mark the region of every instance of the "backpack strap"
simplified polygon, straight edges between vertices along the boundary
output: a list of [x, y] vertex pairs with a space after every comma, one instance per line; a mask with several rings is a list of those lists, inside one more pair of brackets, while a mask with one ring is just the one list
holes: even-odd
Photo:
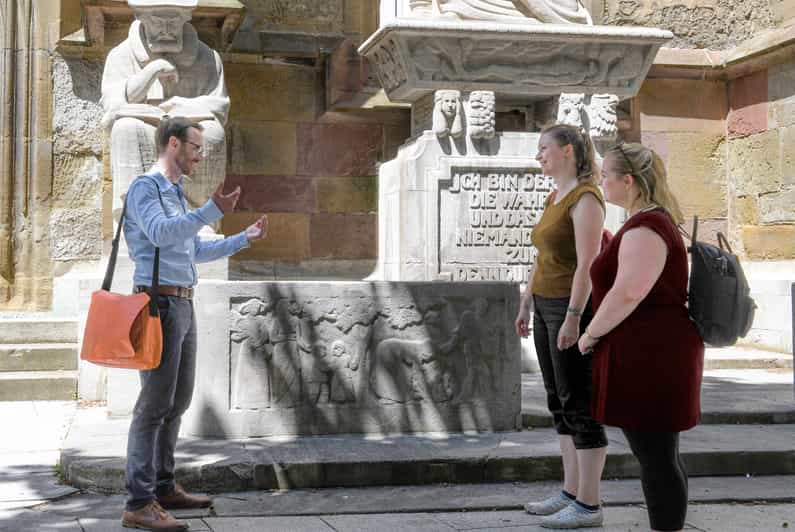
[[693, 222], [693, 226], [691, 239], [691, 243], [695, 244], [697, 240], [698, 220], [698, 216], [694, 214]]
[[717, 235], [718, 243], [721, 249], [724, 249], [730, 253], [733, 254], [733, 252], [725, 236], [722, 232], [718, 232]]

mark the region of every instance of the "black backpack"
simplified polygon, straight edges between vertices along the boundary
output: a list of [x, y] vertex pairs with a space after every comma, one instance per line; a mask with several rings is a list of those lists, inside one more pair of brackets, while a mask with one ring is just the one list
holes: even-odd
[[689, 313], [705, 343], [718, 347], [733, 345], [739, 337], [744, 337], [752, 326], [756, 304], [750, 296], [749, 286], [739, 261], [733, 253], [724, 234], [717, 232], [719, 247], [702, 242], [697, 242], [697, 230], [698, 218], [694, 217], [691, 245], [688, 249], [691, 255], [691, 265], [688, 300]]

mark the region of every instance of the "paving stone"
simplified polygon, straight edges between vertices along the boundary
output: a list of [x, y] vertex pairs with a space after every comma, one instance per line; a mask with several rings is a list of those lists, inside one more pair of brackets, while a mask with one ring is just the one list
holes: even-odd
[[213, 532], [259, 532], [272, 530], [277, 531], [304, 532], [329, 532], [335, 530], [318, 517], [251, 517], [249, 518], [208, 518], [204, 520]]
[[88, 492], [81, 493], [46, 503], [37, 507], [37, 511], [65, 517], [79, 518], [88, 517], [108, 520], [119, 519], [124, 507], [126, 495], [106, 495]]
[[75, 488], [61, 484], [54, 470], [50, 470], [24, 474], [20, 473], [7, 475], [0, 473], [0, 508], [8, 509], [14, 507], [28, 507], [37, 505], [52, 499], [60, 498], [78, 492]]
[[735, 505], [690, 505], [686, 522], [699, 530], [713, 532], [747, 532], [752, 530], [761, 531], [784, 530], [793, 528], [795, 524], [795, 508], [791, 505], [771, 505], [757, 506]]
[[525, 527], [538, 525], [540, 518], [517, 509], [513, 511], [469, 512], [455, 512], [435, 514], [435, 517], [439, 520], [458, 530], [464, 530], [490, 528], [521, 527]]
[[79, 524], [76, 519], [57, 515], [53, 515], [31, 510], [0, 510], [0, 531], [7, 532], [83, 532]]
[[436, 532], [453, 531], [457, 529], [448, 525], [436, 518], [435, 514], [389, 514], [385, 515], [357, 515], [324, 517], [322, 518], [338, 532], [370, 532], [376, 530], [380, 532]]
[[[122, 526], [121, 521], [121, 512], [119, 512], [119, 516], [114, 519], [79, 518], [79, 524], [82, 528], [83, 532], [129, 532], [130, 529]], [[191, 532], [204, 531], [213, 531], [206, 523], [199, 519], [188, 519], [189, 529]]]

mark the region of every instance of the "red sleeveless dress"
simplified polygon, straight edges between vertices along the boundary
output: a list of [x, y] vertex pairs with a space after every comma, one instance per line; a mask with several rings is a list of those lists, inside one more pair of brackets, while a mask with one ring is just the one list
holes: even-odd
[[649, 293], [628, 317], [599, 341], [594, 348], [592, 413], [594, 418], [603, 424], [636, 430], [678, 432], [694, 427], [700, 419], [700, 392], [703, 372], [704, 344], [689, 316], [686, 308], [688, 276], [687, 252], [677, 228], [666, 212], [658, 209], [636, 214], [627, 221], [593, 263], [590, 271], [592, 282], [592, 301], [596, 312], [615, 280], [618, 267], [618, 252], [623, 235], [632, 228], [643, 226], [656, 232], [665, 242], [669, 251], [662, 273]]

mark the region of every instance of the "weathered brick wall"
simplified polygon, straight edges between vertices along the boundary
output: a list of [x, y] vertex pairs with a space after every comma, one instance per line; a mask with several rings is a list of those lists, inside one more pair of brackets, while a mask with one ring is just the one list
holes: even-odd
[[687, 218], [698, 214], [702, 238], [713, 239], [716, 231], [726, 232], [728, 212], [727, 189], [725, 165], [725, 118], [728, 108], [725, 86], [722, 82], [654, 79], [644, 83], [635, 103], [639, 110], [641, 142], [658, 152], [665, 162], [670, 186], [679, 200]]
[[727, 122], [728, 150], [728, 181], [731, 191], [731, 213], [734, 240], [749, 259], [795, 259], [795, 133], [795, 60], [756, 73], [730, 81], [728, 87], [730, 109]]
[[226, 234], [242, 229], [262, 213], [269, 213], [270, 237], [234, 257], [230, 266], [239, 276], [250, 275], [281, 278], [309, 276], [359, 276], [368, 274], [375, 264], [377, 225], [376, 184], [377, 164], [392, 157], [396, 148], [409, 134], [409, 116], [403, 111], [358, 116], [323, 111], [323, 86], [314, 70], [300, 67], [262, 64], [228, 64], [227, 81], [233, 104], [228, 127], [230, 156], [227, 180], [230, 187], [240, 185], [243, 191], [236, 213], [223, 219], [222, 228]]
[[225, 66], [232, 107], [228, 129], [230, 158], [227, 181], [231, 186], [239, 184], [243, 191], [236, 213], [223, 219], [222, 229], [227, 234], [240, 230], [262, 213], [270, 215], [270, 237], [230, 259], [230, 275], [236, 278], [315, 278], [334, 277], [361, 278], [371, 273], [377, 258], [377, 165], [392, 158], [410, 131], [408, 110], [341, 112], [330, 112], [326, 105], [352, 97], [373, 81], [355, 51], [357, 46], [377, 28], [378, 3], [367, 0], [335, 0], [325, 3], [298, 1], [259, 0], [249, 3], [249, 20], [256, 22], [262, 30], [274, 32], [297, 31], [308, 35], [330, 33], [343, 36], [345, 40], [320, 68], [294, 64], [230, 63]]

